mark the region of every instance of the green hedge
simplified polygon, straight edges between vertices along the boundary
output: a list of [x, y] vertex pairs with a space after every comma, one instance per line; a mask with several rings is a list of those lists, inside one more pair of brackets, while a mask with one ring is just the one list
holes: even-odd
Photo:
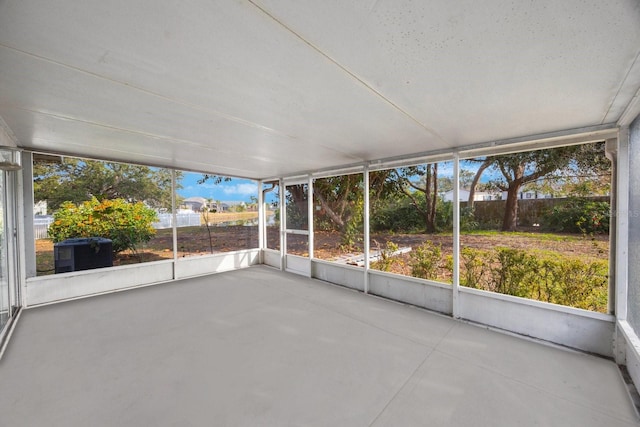
[[[607, 312], [608, 284], [608, 260], [585, 260], [549, 251], [531, 250], [498, 247], [491, 249], [462, 248], [461, 252], [460, 265], [460, 285], [468, 287], [599, 312]], [[450, 255], [443, 257], [441, 248], [428, 241], [412, 251], [408, 257], [396, 256], [392, 255], [399, 247], [390, 241], [382, 251], [381, 259], [370, 266], [375, 269], [393, 272], [410, 271], [411, 276], [420, 278], [446, 282], [447, 278], [442, 276], [442, 271], [448, 270], [452, 275], [453, 263]]]
[[602, 201], [596, 201], [584, 198], [570, 198], [563, 204], [555, 206], [544, 214], [542, 222], [543, 227], [546, 231], [590, 234], [606, 234], [609, 232], [610, 212], [610, 203]]
[[587, 261], [577, 258], [565, 256], [557, 253], [532, 250], [528, 251], [500, 247], [490, 251], [464, 248], [461, 253], [461, 285], [521, 297], [600, 312], [606, 312], [608, 293], [608, 261], [604, 260]]

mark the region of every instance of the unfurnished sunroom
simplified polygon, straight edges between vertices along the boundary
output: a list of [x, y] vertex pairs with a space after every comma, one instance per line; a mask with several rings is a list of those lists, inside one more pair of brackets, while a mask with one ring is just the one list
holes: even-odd
[[[543, 2], [352, 1], [348, 2], [192, 1], [176, 4], [141, 1], [40, 2], [0, 0], [0, 128], [2, 235], [0, 266], [0, 315], [2, 338], [0, 417], [20, 425], [175, 425], [338, 425], [462, 425], [522, 423], [560, 425], [639, 425], [634, 400], [640, 379], [640, 283], [638, 279], [640, 214], [640, 4], [632, 0]], [[115, 264], [89, 270], [62, 264], [63, 240], [84, 234], [110, 238]], [[217, 227], [215, 218], [233, 214], [254, 222]], [[148, 237], [125, 227], [149, 215]], [[242, 202], [216, 196], [232, 189], [248, 192]], [[84, 232], [106, 218], [112, 230]], [[139, 202], [130, 217], [112, 215]], [[93, 208], [89, 221], [72, 216]], [[126, 176], [127, 191], [112, 190]], [[147, 193], [136, 193], [144, 183], [151, 183]], [[187, 195], [187, 185], [201, 192]]]

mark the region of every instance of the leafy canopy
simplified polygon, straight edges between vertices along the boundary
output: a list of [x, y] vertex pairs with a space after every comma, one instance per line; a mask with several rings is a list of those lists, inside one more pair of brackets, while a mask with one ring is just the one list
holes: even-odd
[[[129, 202], [144, 202], [150, 207], [171, 209], [171, 171], [167, 169], [160, 169], [143, 166], [111, 162], [65, 158], [63, 162], [55, 163], [35, 162], [33, 174], [34, 178], [34, 200], [46, 200], [50, 212], [57, 210], [66, 200], [77, 204], [95, 198], [100, 201], [111, 199], [123, 199]], [[177, 172], [177, 182], [182, 176], [181, 172]]]

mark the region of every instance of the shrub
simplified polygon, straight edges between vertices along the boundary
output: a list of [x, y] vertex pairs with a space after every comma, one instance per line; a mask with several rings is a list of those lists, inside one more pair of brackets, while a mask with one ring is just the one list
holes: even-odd
[[555, 206], [543, 214], [543, 228], [548, 231], [559, 232], [591, 234], [605, 233], [609, 233], [610, 206], [609, 202], [601, 201], [596, 201], [586, 198], [571, 198], [566, 201], [568, 202]]
[[[413, 205], [411, 200], [405, 196], [400, 196], [394, 199], [390, 198], [374, 202], [370, 222], [372, 231], [410, 232], [424, 231], [425, 227], [425, 219], [422, 213]], [[439, 198], [436, 204], [435, 226], [438, 231], [450, 231], [453, 227], [453, 203]], [[478, 228], [472, 213], [467, 209], [461, 208], [461, 229], [467, 231]], [[424, 195], [420, 194], [416, 196], [422, 210], [425, 208], [425, 204]]]
[[424, 230], [425, 224], [424, 218], [416, 208], [411, 203], [407, 197], [401, 198], [394, 199], [387, 199], [375, 202], [370, 219], [370, 226], [372, 231], [378, 232], [382, 231], [403, 232], [410, 232]]
[[607, 308], [608, 286], [608, 262], [604, 260], [588, 261], [566, 257], [548, 256], [540, 259], [540, 278], [538, 282], [538, 299], [553, 303], [595, 311], [606, 312]]
[[486, 284], [490, 281], [490, 267], [493, 262], [493, 255], [488, 251], [466, 247], [461, 249], [460, 256], [461, 260], [460, 265], [460, 284], [467, 287], [482, 289], [487, 288]]
[[431, 241], [427, 241], [410, 253], [411, 263], [411, 275], [414, 277], [426, 279], [437, 279], [438, 265], [442, 255], [441, 246], [435, 246]]
[[472, 231], [476, 230], [480, 228], [479, 224], [475, 217], [474, 209], [470, 208], [466, 206], [461, 206], [460, 211], [460, 231]]
[[510, 248], [500, 247], [496, 249], [496, 266], [491, 269], [492, 282], [494, 291], [505, 294], [523, 297], [528, 297], [527, 289], [537, 273], [538, 266], [536, 257], [522, 250]]
[[442, 199], [439, 199], [436, 205], [436, 212], [435, 225], [438, 230], [445, 230], [449, 231], [453, 229], [453, 203], [450, 201], [446, 201]]
[[381, 248], [378, 242], [376, 242], [378, 251], [380, 255], [379, 260], [371, 264], [371, 268], [376, 269], [382, 271], [391, 271], [393, 264], [397, 262], [396, 258], [392, 255], [399, 250], [399, 246], [391, 241], [387, 241], [385, 248]]
[[95, 198], [77, 205], [69, 202], [64, 202], [54, 215], [54, 220], [49, 229], [49, 234], [55, 243], [69, 238], [92, 237], [102, 237], [112, 240], [112, 250], [116, 253], [129, 249], [135, 252], [136, 246], [144, 242], [148, 242], [155, 233], [155, 229], [151, 226], [157, 219], [157, 213], [140, 202], [134, 203], [129, 203], [122, 199], [105, 200], [99, 201]]
[[362, 241], [364, 223], [363, 225], [364, 217], [364, 200], [358, 200], [353, 202], [351, 208], [352, 211], [350, 216], [344, 226], [341, 235], [341, 246], [347, 250], [353, 248], [358, 242]]
[[[440, 199], [436, 207], [436, 226], [438, 230], [449, 231], [453, 229], [453, 202]], [[473, 209], [466, 206], [460, 206], [460, 231], [472, 231], [478, 229], [479, 225], [475, 218]]]
[[606, 312], [608, 293], [608, 262], [604, 260], [587, 261], [577, 258], [570, 257], [553, 252], [531, 251], [509, 248], [500, 248], [490, 251], [468, 248], [463, 248], [461, 252], [460, 281], [462, 285], [526, 298], [595, 311]]

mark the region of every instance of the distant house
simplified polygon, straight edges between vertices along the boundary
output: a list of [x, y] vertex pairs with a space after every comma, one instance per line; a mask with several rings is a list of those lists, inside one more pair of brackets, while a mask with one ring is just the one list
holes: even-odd
[[191, 197], [183, 200], [182, 204], [185, 209], [189, 209], [195, 212], [201, 212], [204, 207], [209, 207], [206, 199], [202, 197]]
[[[453, 201], [454, 197], [454, 193], [453, 189], [448, 191], [441, 194], [442, 199], [449, 202]], [[459, 200], [462, 201], [468, 201], [469, 196], [470, 192], [469, 191], [464, 189], [460, 189], [459, 192]]]
[[[518, 197], [518, 199], [546, 199], [553, 198], [553, 195], [544, 193], [537, 191], [530, 190], [528, 191], [523, 191], [519, 192]], [[507, 198], [507, 191], [503, 192], [503, 199]]]
[[238, 207], [242, 208], [246, 208], [246, 203], [242, 201], [225, 201], [220, 203], [223, 205], [223, 209], [219, 211], [222, 212], [232, 210], [238, 210]]
[[[474, 195], [474, 201], [507, 200], [507, 192], [505, 191], [500, 192], [480, 191], [476, 191]], [[522, 191], [518, 193], [518, 199], [546, 199], [553, 198], [553, 195], [544, 193], [537, 191], [530, 190], [528, 191]], [[468, 202], [470, 191], [466, 189], [459, 189], [459, 200], [462, 202]], [[446, 201], [453, 201], [453, 190], [450, 190], [441, 194], [442, 198]]]
[[[483, 191], [476, 191], [474, 195], [474, 201], [500, 200], [501, 198], [499, 193]], [[466, 189], [459, 189], [459, 200], [462, 202], [467, 202], [469, 199], [470, 191]], [[446, 201], [453, 201], [453, 190], [449, 190], [449, 191], [441, 193], [441, 197]]]
[[208, 209], [213, 209], [217, 212], [226, 212], [236, 210], [239, 208], [246, 208], [246, 203], [242, 201], [212, 201], [210, 202], [206, 199], [202, 197], [190, 197], [183, 200], [180, 206], [184, 209], [196, 212], [201, 212], [204, 206]]
[[214, 203], [214, 207], [217, 213], [218, 212], [224, 212], [229, 211], [230, 206], [229, 204], [225, 202], [218, 201]]

